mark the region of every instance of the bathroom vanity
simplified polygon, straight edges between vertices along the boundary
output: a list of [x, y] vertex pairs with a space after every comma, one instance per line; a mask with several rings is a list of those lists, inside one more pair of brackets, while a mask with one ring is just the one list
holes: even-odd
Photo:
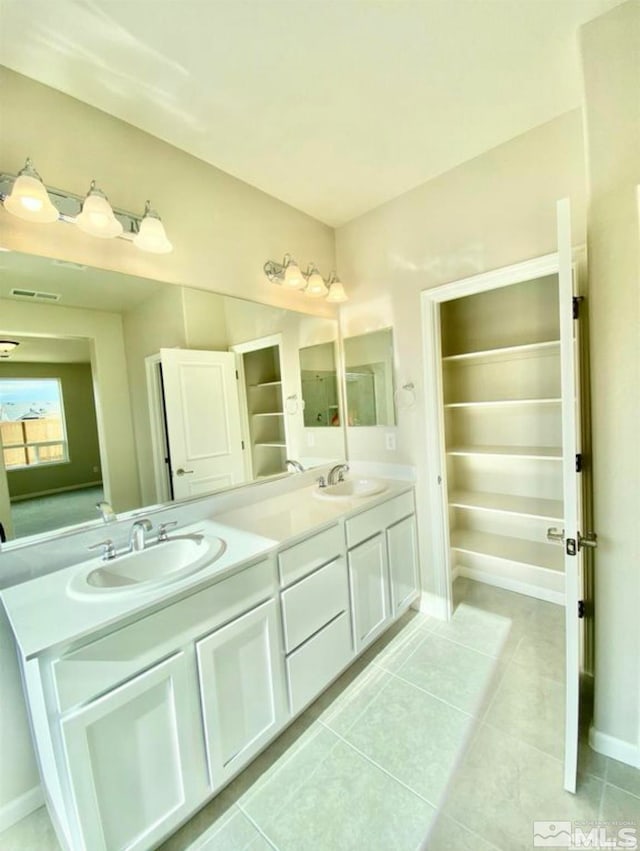
[[[62, 845], [69, 850], [151, 849], [217, 793], [419, 596], [414, 497], [411, 483], [386, 481], [372, 496], [319, 498], [318, 488], [306, 486], [172, 530], [169, 537], [191, 533], [227, 545], [210, 549], [218, 557], [193, 572], [176, 573], [170, 580], [111, 587], [93, 586], [84, 581], [101, 561], [73, 565], [0, 592], [17, 641], [27, 701], [46, 799]], [[153, 542], [159, 554], [166, 542]]]

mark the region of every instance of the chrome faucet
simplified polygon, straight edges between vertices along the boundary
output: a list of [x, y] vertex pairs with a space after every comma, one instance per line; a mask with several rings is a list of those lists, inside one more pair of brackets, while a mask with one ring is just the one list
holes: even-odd
[[349, 472], [349, 467], [347, 463], [335, 465], [329, 472], [327, 476], [327, 485], [334, 485], [338, 482], [342, 482], [344, 479], [344, 473]]
[[133, 523], [130, 533], [129, 540], [129, 552], [135, 552], [144, 550], [145, 546], [145, 532], [149, 532], [152, 528], [152, 524], [150, 520], [146, 518], [141, 518]]
[[292, 468], [295, 472], [299, 472], [301, 473], [305, 471], [301, 463], [295, 460], [287, 459], [285, 462], [286, 466]]

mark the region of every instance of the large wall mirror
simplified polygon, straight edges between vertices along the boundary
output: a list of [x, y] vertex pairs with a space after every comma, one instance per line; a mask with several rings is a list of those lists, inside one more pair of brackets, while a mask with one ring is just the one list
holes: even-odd
[[[19, 344], [0, 356], [0, 519], [10, 541], [99, 518], [95, 504], [107, 500], [118, 513], [220, 490], [286, 472], [288, 459], [295, 459], [307, 467], [341, 460], [346, 456], [343, 423], [335, 380], [335, 348], [338, 336], [336, 321], [217, 294], [14, 252], [0, 254], [0, 339]], [[308, 372], [314, 370], [326, 380], [326, 393], [310, 389]], [[313, 392], [317, 402], [302, 403]]]
[[387, 426], [394, 426], [396, 421], [394, 400], [393, 337], [391, 327], [377, 331], [350, 337], [344, 338], [347, 421], [348, 427]]

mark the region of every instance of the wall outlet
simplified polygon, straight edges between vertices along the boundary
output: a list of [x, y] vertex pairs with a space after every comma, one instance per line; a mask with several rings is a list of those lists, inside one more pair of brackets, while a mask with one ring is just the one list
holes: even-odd
[[315, 445], [315, 436], [313, 432], [311, 431], [307, 431], [306, 436], [306, 443], [308, 447], [314, 447]]
[[396, 436], [394, 432], [386, 432], [385, 435], [385, 444], [386, 450], [391, 451], [396, 451]]

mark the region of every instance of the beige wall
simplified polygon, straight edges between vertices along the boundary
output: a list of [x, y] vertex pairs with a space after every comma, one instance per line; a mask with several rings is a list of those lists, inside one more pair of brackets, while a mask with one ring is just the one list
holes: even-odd
[[640, 598], [640, 461], [638, 434], [640, 419], [640, 304], [638, 188], [640, 173], [640, 2], [626, 2], [582, 28], [581, 41], [585, 86], [590, 190], [588, 231], [593, 440], [594, 524], [600, 542], [595, 555], [595, 729], [601, 738], [595, 745], [619, 748], [619, 758], [635, 759], [640, 768], [640, 622], [637, 615]]
[[335, 264], [333, 231], [329, 227], [217, 169], [111, 116], [0, 66], [0, 114], [12, 117], [2, 122], [0, 133], [0, 170], [16, 173], [30, 155], [46, 183], [83, 196], [94, 177], [114, 206], [140, 212], [149, 197], [163, 219], [175, 251], [167, 256], [145, 253], [123, 240], [104, 240], [88, 237], [76, 228], [60, 223], [33, 226], [10, 215], [0, 206], [0, 245], [29, 253], [64, 259], [168, 282], [184, 284], [316, 314], [336, 315], [332, 306], [267, 282], [261, 268], [267, 259], [280, 261], [286, 252], [293, 253], [302, 266], [313, 259], [326, 277]]
[[425, 450], [421, 315], [420, 292], [432, 286], [556, 251], [556, 199], [570, 196], [573, 210], [573, 242], [580, 245], [585, 239], [585, 168], [581, 113], [576, 111], [564, 115], [474, 159], [338, 229], [336, 243], [339, 271], [353, 298], [341, 310], [342, 334], [347, 337], [392, 325], [394, 336], [395, 372], [397, 386], [413, 381], [417, 391], [417, 406], [398, 410], [397, 451], [385, 449], [385, 436], [392, 428], [349, 429], [348, 442], [350, 459], [417, 465], [419, 473], [417, 489], [424, 590], [433, 593], [435, 569], [428, 554], [429, 521], [425, 483], [427, 474]]

